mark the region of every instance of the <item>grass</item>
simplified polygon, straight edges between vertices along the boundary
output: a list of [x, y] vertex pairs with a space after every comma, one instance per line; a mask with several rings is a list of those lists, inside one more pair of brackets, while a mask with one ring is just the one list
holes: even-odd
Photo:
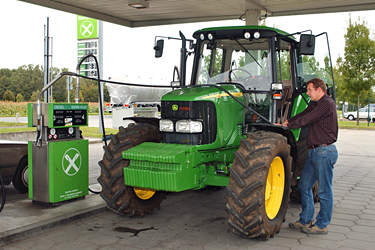
[[[27, 127], [27, 123], [2, 122], [0, 120], [0, 133], [8, 133], [23, 132], [36, 131], [36, 127]], [[79, 127], [82, 131], [84, 137], [97, 138], [102, 138], [102, 134], [98, 132], [100, 131], [98, 127]], [[115, 134], [119, 131], [117, 129], [107, 128], [105, 129], [106, 135], [112, 134], [111, 133]]]
[[[0, 121], [0, 133], [6, 133], [23, 132], [34, 131], [37, 129], [34, 127], [27, 127], [26, 123], [3, 122]], [[371, 130], [375, 130], [375, 123], [370, 122], [369, 127], [367, 121], [363, 120], [363, 122], [361, 119], [358, 127], [356, 121], [350, 121], [344, 120], [342, 121], [338, 121], [339, 127], [341, 129], [354, 129]], [[100, 131], [98, 127], [81, 127], [82, 132], [84, 137], [97, 138], [102, 138], [102, 134], [98, 132]], [[112, 134], [111, 133], [115, 134], [119, 131], [117, 129], [107, 128], [105, 129], [106, 135]]]
[[[18, 112], [21, 117], [27, 117], [27, 113], [28, 109], [27, 108], [28, 102], [10, 102], [0, 101], [0, 116], [3, 117], [15, 117]], [[95, 115], [99, 114], [99, 104], [97, 103], [90, 103], [89, 101], [88, 106], [88, 111], [90, 115]], [[111, 113], [105, 111], [103, 115], [107, 115]], [[105, 102], [104, 105], [106, 104]]]
[[340, 130], [341, 129], [356, 129], [371, 130], [375, 130], [375, 123], [370, 122], [369, 124], [364, 120], [360, 120], [359, 125], [358, 127], [357, 125], [357, 121], [351, 121], [343, 120], [338, 122]]
[[37, 128], [33, 127], [3, 127], [0, 122], [0, 133], [8, 133], [23, 132], [36, 131], [36, 129]]
[[16, 127], [27, 126], [27, 123], [20, 123], [10, 122], [6, 122], [0, 121], [0, 127]]
[[[83, 137], [98, 138], [102, 138], [102, 133], [99, 133], [99, 128], [97, 127], [80, 127], [80, 128], [82, 131]], [[106, 128], [105, 127], [105, 131], [106, 135], [115, 134], [118, 132], [118, 129]]]

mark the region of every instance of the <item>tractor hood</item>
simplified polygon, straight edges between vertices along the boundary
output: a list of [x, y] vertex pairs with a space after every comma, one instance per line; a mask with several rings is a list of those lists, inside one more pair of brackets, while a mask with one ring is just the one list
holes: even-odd
[[[229, 99], [234, 100], [227, 93], [213, 85], [198, 85], [194, 86], [190, 86], [185, 88], [178, 89], [170, 92], [164, 95], [161, 100], [164, 101], [208, 101], [217, 102], [223, 100], [227, 100]], [[243, 95], [241, 89], [233, 85], [217, 85], [230, 92], [233, 96], [238, 97], [242, 97]]]

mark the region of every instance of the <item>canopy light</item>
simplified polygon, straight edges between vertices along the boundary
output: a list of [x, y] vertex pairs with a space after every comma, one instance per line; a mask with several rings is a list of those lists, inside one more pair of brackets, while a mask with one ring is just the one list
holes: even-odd
[[149, 2], [145, 0], [128, 0], [128, 5], [134, 8], [138, 9], [149, 8]]

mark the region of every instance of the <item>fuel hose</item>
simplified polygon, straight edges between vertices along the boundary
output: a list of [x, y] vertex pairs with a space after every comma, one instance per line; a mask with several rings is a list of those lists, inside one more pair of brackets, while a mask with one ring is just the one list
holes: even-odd
[[[98, 91], [99, 95], [99, 107], [101, 110], [100, 114], [101, 116], [101, 120], [100, 118], [101, 124], [99, 125], [101, 125], [105, 146], [107, 146], [107, 142], [105, 133], [104, 120], [103, 111], [104, 113], [103, 106], [103, 102], [101, 94], [100, 74], [99, 64], [97, 59], [93, 54], [89, 54], [81, 58], [81, 59], [77, 65], [77, 70], [80, 70], [80, 67], [81, 65], [87, 58], [92, 57], [94, 58], [96, 66], [97, 72]], [[102, 192], [100, 191], [96, 191], [92, 190], [90, 187], [88, 188], [90, 192], [95, 194], [99, 194]]]

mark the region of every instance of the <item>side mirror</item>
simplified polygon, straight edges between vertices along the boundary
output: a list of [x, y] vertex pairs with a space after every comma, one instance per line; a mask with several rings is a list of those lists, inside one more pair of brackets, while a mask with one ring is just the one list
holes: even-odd
[[315, 36], [313, 35], [303, 34], [300, 36], [299, 53], [303, 55], [314, 55], [315, 45]]
[[154, 47], [155, 53], [155, 57], [158, 58], [162, 57], [164, 44], [164, 40], [158, 40], [155, 46]]
[[333, 87], [329, 87], [327, 84], [327, 95], [331, 96], [332, 98], [333, 96]]

